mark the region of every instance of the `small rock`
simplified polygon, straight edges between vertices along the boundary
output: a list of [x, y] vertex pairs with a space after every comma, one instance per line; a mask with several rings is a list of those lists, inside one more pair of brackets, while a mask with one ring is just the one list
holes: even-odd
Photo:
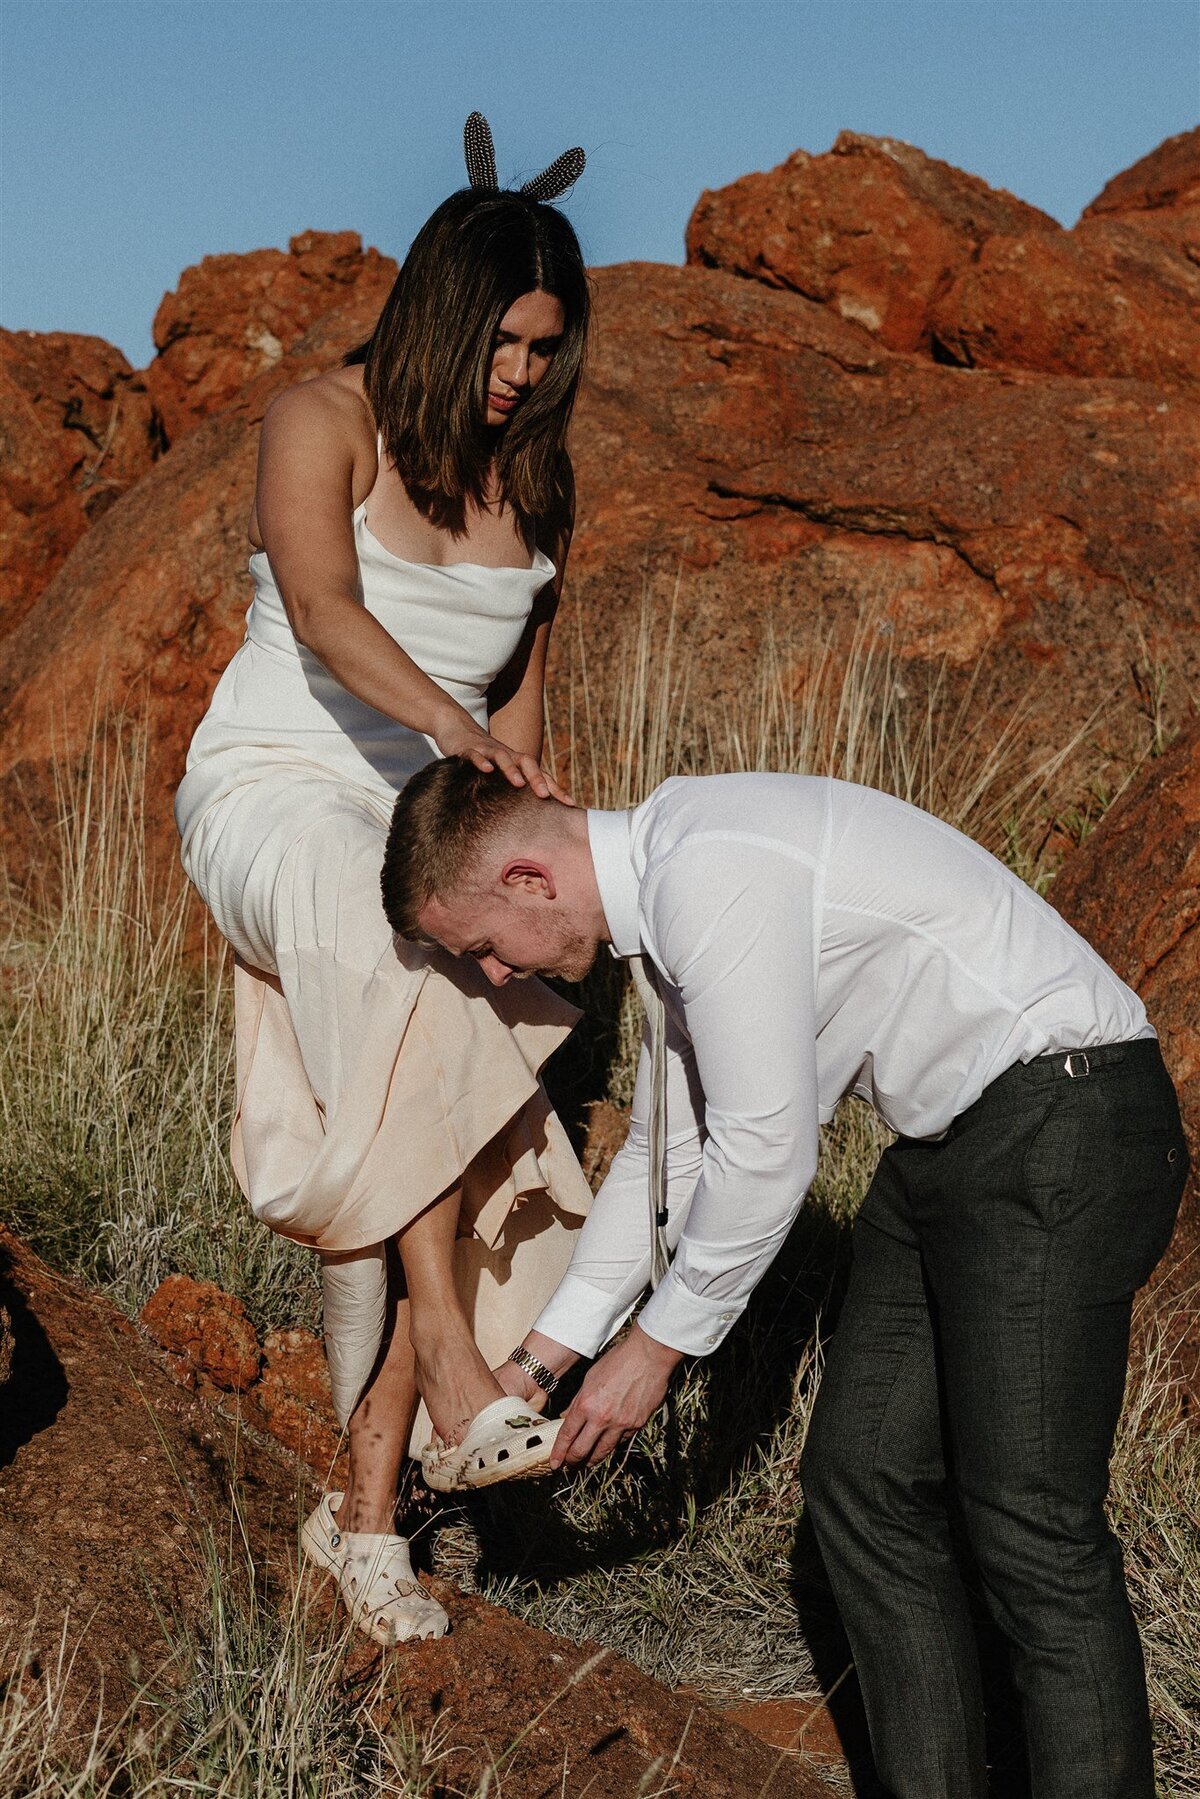
[[265, 1428], [286, 1447], [323, 1474], [338, 1462], [342, 1434], [333, 1410], [329, 1374], [320, 1337], [302, 1328], [270, 1330], [264, 1341], [264, 1369], [254, 1395]]
[[183, 1363], [196, 1376], [203, 1376], [223, 1391], [246, 1391], [257, 1379], [261, 1358], [257, 1336], [241, 1302], [211, 1282], [197, 1281], [179, 1273], [168, 1276], [142, 1308], [139, 1321], [153, 1341]]

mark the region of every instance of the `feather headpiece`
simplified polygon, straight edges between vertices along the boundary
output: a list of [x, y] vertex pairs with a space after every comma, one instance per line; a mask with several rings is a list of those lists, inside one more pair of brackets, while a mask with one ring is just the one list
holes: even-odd
[[[468, 116], [464, 130], [464, 151], [470, 186], [475, 189], [500, 191], [493, 142], [489, 125], [483, 115], [477, 111]], [[518, 192], [536, 201], [549, 202], [561, 196], [579, 177], [585, 166], [585, 152], [577, 146], [564, 152], [537, 176], [522, 185]]]

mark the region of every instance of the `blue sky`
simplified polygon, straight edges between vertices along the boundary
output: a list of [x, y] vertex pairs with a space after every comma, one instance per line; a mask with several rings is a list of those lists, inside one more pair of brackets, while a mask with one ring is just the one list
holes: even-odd
[[205, 254], [281, 244], [303, 228], [350, 229], [398, 257], [427, 213], [462, 179], [461, 126], [476, 106], [491, 118], [503, 178], [535, 172], [568, 144], [583, 143], [590, 163], [568, 207], [592, 263], [640, 258], [679, 262], [686, 219], [700, 190], [777, 163], [798, 146], [823, 152], [841, 129], [899, 137], [1013, 191], [1069, 225], [1110, 175], [1200, 117], [1200, 0], [548, 0], [0, 0], [0, 322], [9, 327], [93, 332], [119, 344], [136, 366], [150, 359], [153, 310], [185, 265]]

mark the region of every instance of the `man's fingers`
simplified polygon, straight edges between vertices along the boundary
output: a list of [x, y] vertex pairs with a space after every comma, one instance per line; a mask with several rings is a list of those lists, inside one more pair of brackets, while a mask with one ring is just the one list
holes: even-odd
[[590, 1433], [592, 1427], [577, 1402], [573, 1402], [564, 1416], [561, 1427], [551, 1451], [550, 1462], [552, 1468], [557, 1468], [568, 1462], [572, 1463], [582, 1460], [587, 1451], [579, 1442], [584, 1432]]
[[632, 1440], [633, 1433], [628, 1433], [614, 1426], [601, 1433], [588, 1458], [588, 1465], [595, 1465], [609, 1456], [626, 1440]]

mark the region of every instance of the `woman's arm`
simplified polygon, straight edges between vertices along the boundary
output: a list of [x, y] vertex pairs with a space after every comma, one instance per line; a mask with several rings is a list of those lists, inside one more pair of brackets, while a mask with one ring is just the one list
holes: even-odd
[[489, 723], [494, 733], [514, 749], [540, 760], [544, 749], [544, 697], [545, 673], [550, 637], [562, 590], [574, 523], [574, 488], [569, 461], [565, 468], [562, 499], [546, 532], [547, 552], [555, 564], [555, 577], [538, 595], [517, 651], [489, 692]]
[[543, 797], [558, 791], [532, 757], [482, 730], [465, 710], [422, 671], [358, 599], [358, 567], [351, 520], [356, 473], [367, 487], [375, 450], [365, 410], [355, 395], [315, 381], [286, 391], [274, 401], [265, 418], [260, 445], [255, 506], [259, 532], [295, 636], [349, 692], [387, 716], [432, 738], [443, 755], [464, 755], [480, 768], [499, 767], [516, 786], [528, 783]]

